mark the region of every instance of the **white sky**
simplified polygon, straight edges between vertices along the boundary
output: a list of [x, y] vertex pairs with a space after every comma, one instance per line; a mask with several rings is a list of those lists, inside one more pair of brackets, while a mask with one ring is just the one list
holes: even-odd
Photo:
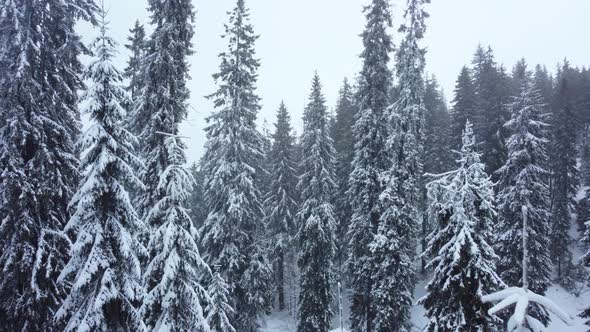
[[[503, 63], [510, 69], [519, 58], [525, 57], [531, 66], [540, 62], [552, 70], [566, 56], [574, 66], [590, 65], [590, 44], [586, 36], [590, 28], [590, 0], [433, 0], [427, 9], [431, 16], [427, 21], [428, 29], [423, 45], [427, 48], [427, 71], [436, 74], [450, 101], [455, 80], [462, 66], [469, 63], [478, 44], [491, 45], [498, 61]], [[256, 45], [257, 54], [261, 61], [258, 90], [263, 106], [260, 117], [273, 123], [275, 112], [281, 100], [285, 101], [297, 130], [301, 125], [301, 116], [313, 74], [316, 69], [321, 77], [329, 106], [333, 107], [343, 78], [348, 77], [352, 80], [362, 65], [358, 57], [363, 47], [359, 36], [365, 24], [362, 8], [370, 0], [246, 0], [255, 30], [261, 36]], [[235, 0], [193, 0], [197, 12], [196, 19], [195, 54], [191, 59], [191, 110], [182, 132], [189, 137], [187, 155], [190, 162], [198, 160], [203, 151], [205, 118], [212, 110], [212, 103], [203, 97], [215, 91], [215, 84], [211, 76], [219, 67], [218, 53], [225, 49], [226, 43], [220, 36], [227, 18], [226, 12], [234, 7]], [[111, 34], [123, 45], [130, 29], [137, 18], [142, 23], [149, 23], [146, 0], [104, 0], [110, 10]], [[405, 0], [392, 0], [396, 30], [401, 22]], [[97, 33], [87, 25], [82, 25], [80, 32], [87, 41]], [[122, 46], [118, 62], [122, 70], [128, 55]], [[397, 35], [394, 40], [397, 45], [400, 39]]]

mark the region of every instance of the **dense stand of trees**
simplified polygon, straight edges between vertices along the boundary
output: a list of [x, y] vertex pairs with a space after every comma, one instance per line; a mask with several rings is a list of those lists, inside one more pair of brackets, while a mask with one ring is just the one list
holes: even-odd
[[[91, 0], [0, 0], [0, 283], [0, 329], [12, 331], [173, 331], [256, 332], [270, 310], [289, 311], [300, 332], [326, 332], [332, 329], [337, 281], [349, 293], [351, 332], [409, 331], [418, 269], [426, 277], [433, 275], [422, 300], [428, 319], [425, 331], [493, 331], [501, 329], [501, 319], [489, 315], [481, 297], [507, 286], [523, 287], [542, 295], [554, 281], [571, 290], [588, 281], [590, 254], [574, 258], [572, 245], [587, 249], [590, 244], [590, 95], [590, 69], [572, 67], [565, 59], [553, 73], [541, 65], [529, 67], [523, 58], [510, 71], [496, 61], [491, 47], [477, 47], [472, 61], [460, 70], [449, 105], [434, 75], [425, 74], [425, 48], [421, 41], [426, 31], [428, 0], [407, 0], [398, 25], [389, 0], [370, 0], [364, 10], [362, 68], [354, 84], [345, 79], [331, 115], [317, 72], [313, 77], [301, 137], [295, 136], [286, 104], [279, 104], [273, 129], [257, 129], [261, 100], [256, 90], [261, 60], [256, 57], [256, 35], [245, 0], [237, 0], [222, 34], [228, 46], [219, 56], [219, 71], [212, 76], [218, 88], [208, 97], [213, 104], [206, 128], [205, 155], [189, 169], [180, 126], [188, 114], [190, 56], [194, 50], [195, 10], [190, 0], [147, 0], [150, 29], [136, 22], [125, 46], [131, 53], [125, 70], [118, 70], [113, 61], [119, 47], [109, 35], [106, 10]], [[79, 19], [98, 26], [100, 34], [87, 49], [73, 28]], [[550, 318], [542, 307], [533, 305], [528, 314], [546, 325]], [[79, 119], [82, 111], [90, 117], [90, 126], [82, 134]], [[93, 58], [85, 71], [78, 57], [88, 50]], [[391, 29], [398, 26], [402, 40], [394, 50]], [[523, 258], [527, 259], [529, 280], [522, 280]], [[578, 230], [581, 241], [576, 244], [571, 228]], [[590, 307], [580, 314], [590, 321]]]

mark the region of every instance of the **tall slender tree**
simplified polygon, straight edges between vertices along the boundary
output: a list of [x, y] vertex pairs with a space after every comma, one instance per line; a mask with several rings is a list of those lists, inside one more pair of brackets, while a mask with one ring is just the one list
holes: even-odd
[[266, 219], [269, 238], [271, 242], [271, 256], [273, 261], [276, 290], [279, 310], [285, 310], [285, 273], [287, 268], [286, 264], [295, 264], [296, 262], [286, 262], [288, 252], [292, 249], [293, 239], [296, 233], [295, 215], [297, 211], [295, 189], [297, 182], [297, 174], [293, 148], [294, 140], [288, 110], [282, 102], [278, 110], [270, 157], [270, 173], [271, 179], [269, 196], [265, 202], [267, 214]]
[[463, 67], [457, 79], [454, 92], [453, 104], [451, 114], [451, 147], [456, 150], [460, 149], [462, 144], [461, 140], [465, 124], [468, 120], [472, 123], [476, 122], [477, 112], [477, 98], [475, 92], [475, 88], [469, 68]]
[[79, 135], [79, 119], [77, 91], [83, 87], [80, 77], [82, 66], [78, 58], [84, 47], [74, 29], [77, 20], [92, 20], [96, 7], [92, 0], [47, 0], [25, 1], [1, 0], [0, 6], [0, 102], [0, 205], [0, 310], [4, 329], [14, 331], [32, 330], [49, 331], [62, 329], [53, 319], [53, 315], [63, 300], [67, 287], [54, 282], [68, 260], [69, 242], [61, 231], [69, 218], [68, 205], [76, 189], [78, 178], [78, 161], [73, 143]]
[[142, 61], [143, 61], [146, 51], [146, 35], [144, 27], [137, 19], [133, 28], [129, 30], [130, 34], [127, 39], [129, 43], [124, 45], [131, 53], [124, 72], [125, 78], [129, 79], [129, 84], [127, 88], [133, 101], [140, 95], [144, 83], [142, 79], [141, 72]]
[[[236, 6], [229, 14], [229, 20], [224, 37], [228, 39], [228, 49], [220, 54], [221, 60], [219, 72], [213, 75], [218, 84], [218, 90], [210, 96], [217, 110], [207, 119], [209, 125], [206, 129], [207, 139], [203, 169], [205, 180], [205, 191], [208, 216], [201, 231], [205, 258], [210, 265], [219, 266], [220, 273], [229, 286], [235, 313], [230, 319], [233, 326], [240, 331], [252, 331], [256, 329], [258, 317], [269, 309], [271, 299], [255, 296], [255, 290], [248, 288], [255, 285], [249, 281], [263, 282], [263, 278], [256, 278], [254, 273], [260, 273], [265, 276], [271, 276], [269, 263], [263, 257], [257, 237], [262, 233], [263, 219], [258, 174], [263, 159], [262, 148], [262, 140], [255, 123], [260, 106], [260, 99], [256, 92], [257, 71], [260, 64], [255, 56], [254, 43], [258, 37], [254, 32], [249, 13], [243, 0], [237, 0]], [[257, 284], [258, 291], [270, 290], [270, 285]]]
[[141, 174], [147, 189], [140, 195], [145, 222], [151, 230], [148, 245], [148, 261], [143, 277], [146, 294], [140, 311], [148, 328], [155, 331], [208, 331], [208, 326], [202, 310], [208, 298], [201, 281], [210, 275], [209, 267], [204, 263], [197, 248], [196, 237], [197, 231], [184, 205], [188, 198], [191, 185], [194, 181], [190, 173], [184, 167], [186, 160], [184, 151], [185, 146], [178, 135], [181, 122], [186, 118], [189, 91], [186, 85], [189, 69], [188, 58], [192, 53], [194, 10], [191, 0], [171, 0], [159, 1], [153, 0], [148, 3], [154, 29], [148, 41], [140, 75], [146, 80], [136, 103], [137, 128], [141, 130], [142, 155], [145, 159], [145, 168]]
[[299, 182], [297, 186], [301, 193], [301, 205], [297, 215], [300, 227], [298, 234], [298, 238], [301, 250], [298, 263], [301, 273], [301, 290], [299, 298], [298, 332], [329, 332], [332, 315], [331, 304], [333, 298], [332, 289], [334, 279], [333, 262], [335, 251], [335, 220], [332, 201], [336, 188], [334, 180], [334, 152], [333, 144], [329, 131], [329, 123], [325, 99], [321, 91], [321, 85], [319, 77], [316, 72], [312, 84], [312, 89], [304, 115], [304, 127], [302, 139], [303, 158], [299, 166], [302, 172]]
[[474, 130], [479, 140], [483, 154], [483, 159], [486, 165], [488, 173], [496, 180], [496, 171], [505, 163], [507, 152], [505, 143], [508, 135], [507, 130], [503, 127], [510, 117], [506, 106], [509, 102], [509, 78], [505, 73], [503, 68], [496, 63], [491, 48], [485, 49], [479, 45], [473, 60], [473, 78], [477, 101], [476, 105], [478, 110], [474, 123]]
[[62, 306], [56, 314], [56, 319], [66, 321], [65, 331], [94, 330], [130, 330], [141, 331], [145, 328], [136, 308], [143, 296], [140, 265], [138, 255], [145, 250], [136, 236], [143, 225], [129, 199], [126, 183], [141, 185], [140, 181], [134, 174], [131, 165], [139, 162], [133, 154], [132, 142], [136, 138], [121, 126], [125, 117], [124, 103], [128, 98], [122, 84], [122, 74], [112, 65], [116, 44], [114, 40], [107, 36], [106, 13], [103, 8], [101, 12], [101, 33], [93, 45], [96, 60], [91, 64], [86, 74], [91, 83], [84, 96], [87, 106], [85, 112], [89, 114], [93, 122], [81, 139], [81, 148], [84, 152], [80, 167], [83, 177], [78, 190], [71, 202], [75, 212], [65, 228], [66, 232], [75, 231], [77, 236], [73, 246], [71, 258], [63, 270], [58, 280], [63, 283], [71, 279], [72, 287]]
[[341, 282], [345, 281], [347, 274], [345, 270], [345, 263], [348, 256], [348, 241], [347, 234], [352, 215], [352, 208], [350, 200], [347, 193], [349, 187], [348, 184], [352, 168], [352, 162], [354, 158], [354, 138], [353, 129], [355, 122], [356, 109], [357, 111], [353, 89], [347, 79], [345, 79], [340, 90], [336, 107], [336, 114], [330, 130], [336, 153], [335, 180], [338, 186], [338, 188], [334, 202], [337, 222], [336, 229], [336, 234], [337, 248], [335, 261], [337, 265], [339, 278]]
[[433, 279], [427, 284], [427, 294], [419, 302], [425, 306], [429, 320], [423, 331], [493, 331], [497, 329], [495, 319], [488, 315], [487, 311], [492, 305], [483, 302], [481, 297], [495, 291], [503, 284], [495, 271], [496, 256], [489, 242], [492, 238], [492, 224], [495, 214], [494, 207], [494, 193], [493, 184], [485, 171], [485, 166], [480, 160], [481, 155], [475, 150], [475, 140], [471, 125], [468, 121], [463, 136], [463, 144], [458, 160], [459, 168], [442, 176], [428, 184], [429, 211], [437, 226], [431, 234], [428, 247], [424, 255], [434, 258], [429, 263], [434, 269]]
[[564, 277], [571, 263], [572, 255], [569, 246], [572, 241], [569, 233], [572, 209], [575, 205], [575, 198], [579, 184], [578, 179], [576, 141], [576, 121], [574, 115], [574, 105], [573, 82], [575, 73], [566, 61], [558, 74], [552, 109], [552, 125], [553, 131], [552, 135], [553, 143], [551, 159], [552, 164], [551, 223], [551, 241], [552, 255], [557, 266], [558, 277]]
[[392, 162], [391, 167], [384, 175], [387, 189], [381, 194], [381, 203], [386, 209], [370, 247], [378, 263], [378, 269], [372, 277], [375, 285], [372, 291], [376, 307], [380, 309], [375, 314], [375, 331], [404, 331], [409, 329], [415, 277], [413, 262], [416, 249], [416, 236], [421, 220], [418, 210], [422, 197], [419, 185], [421, 181], [425, 133], [424, 122], [425, 110], [423, 101], [424, 91], [423, 73], [425, 62], [425, 50], [418, 45], [426, 29], [425, 20], [428, 16], [424, 7], [430, 0], [408, 0], [405, 15], [406, 23], [399, 29], [405, 36], [397, 53], [397, 73], [400, 84], [400, 97], [392, 106], [390, 116], [391, 134], [388, 141], [388, 152]]
[[392, 25], [392, 15], [389, 0], [373, 0], [364, 10], [367, 22], [362, 37], [364, 48], [361, 58], [363, 59], [363, 67], [360, 75], [357, 95], [358, 111], [353, 129], [354, 139], [354, 155], [350, 177], [348, 195], [353, 209], [348, 232], [349, 248], [348, 266], [351, 274], [352, 301], [350, 318], [352, 331], [373, 331], [373, 320], [376, 312], [372, 298], [373, 281], [371, 277], [377, 267], [369, 247], [381, 218], [383, 211], [378, 195], [384, 190], [380, 175], [388, 169], [390, 163], [387, 157], [386, 143], [388, 135], [386, 109], [390, 102], [388, 97], [392, 83], [392, 74], [388, 66], [393, 45], [388, 30]]
[[[522, 82], [521, 95], [516, 97], [510, 107], [513, 116], [506, 126], [512, 133], [507, 142], [508, 158], [505, 165], [498, 170], [499, 176], [498, 213], [496, 251], [500, 258], [498, 265], [498, 273], [504, 282], [511, 286], [523, 287], [522, 272], [522, 237], [527, 236], [528, 264], [528, 287], [537, 294], [543, 295], [551, 281], [551, 260], [548, 245], [549, 241], [550, 223], [549, 173], [547, 165], [548, 126], [545, 122], [546, 114], [546, 107], [539, 92], [534, 88], [528, 73]], [[531, 316], [546, 323], [549, 319], [540, 308], [535, 306], [535, 313]], [[523, 206], [527, 206], [527, 229], [523, 230]]]

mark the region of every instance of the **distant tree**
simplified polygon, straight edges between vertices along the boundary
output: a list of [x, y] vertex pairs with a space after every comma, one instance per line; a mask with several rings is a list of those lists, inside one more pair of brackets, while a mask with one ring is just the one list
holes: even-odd
[[494, 59], [493, 51], [489, 48], [485, 51], [480, 45], [475, 54], [473, 62], [473, 79], [477, 100], [477, 114], [474, 120], [474, 131], [481, 145], [481, 150], [483, 154], [483, 159], [488, 173], [496, 180], [496, 176], [495, 171], [505, 163], [507, 152], [505, 142], [509, 132], [503, 126], [509, 120], [510, 116], [506, 106], [509, 102], [510, 92], [510, 82], [509, 77], [504, 71], [502, 67], [497, 65]]
[[335, 261], [337, 265], [339, 278], [344, 281], [346, 275], [345, 264], [348, 254], [348, 239], [347, 234], [352, 215], [352, 208], [348, 194], [348, 184], [352, 168], [352, 162], [354, 158], [354, 135], [353, 130], [357, 108], [354, 96], [353, 88], [345, 78], [343, 84], [340, 90], [336, 108], [336, 114], [333, 123], [331, 124], [330, 131], [334, 144], [336, 155], [335, 180], [338, 186], [334, 202], [337, 222], [336, 225], [336, 236], [337, 248]]
[[202, 166], [203, 161], [201, 160], [198, 164], [194, 162], [191, 166], [189, 170], [194, 180], [190, 194], [186, 204], [189, 211], [189, 215], [193, 223], [197, 229], [200, 229], [207, 217], [207, 213], [205, 204], [204, 189], [204, 176]]
[[332, 140], [330, 136], [327, 109], [322, 91], [319, 77], [316, 73], [313, 79], [309, 102], [304, 113], [304, 128], [301, 140], [303, 156], [299, 166], [302, 172], [297, 187], [301, 194], [301, 204], [297, 216], [299, 225], [298, 240], [300, 247], [300, 253], [298, 263], [301, 273], [301, 289], [299, 297], [299, 311], [297, 327], [297, 332], [329, 332], [332, 315], [331, 304], [333, 299], [332, 288], [334, 280], [333, 261], [336, 247], [334, 235], [336, 227], [332, 201], [336, 188], [334, 180], [334, 150]]
[[496, 321], [486, 313], [491, 305], [483, 303], [482, 296], [492, 293], [503, 284], [495, 271], [495, 263], [498, 258], [490, 244], [494, 214], [494, 195], [493, 184], [485, 171], [485, 166], [480, 160], [480, 154], [476, 151], [475, 140], [471, 125], [468, 121], [463, 137], [463, 145], [459, 157], [459, 168], [453, 172], [447, 173], [428, 184], [429, 212], [436, 222], [436, 226], [430, 237], [428, 247], [424, 255], [433, 258], [429, 264], [434, 270], [434, 276], [427, 286], [427, 295], [418, 301], [424, 305], [429, 322], [423, 331], [496, 331]]
[[129, 30], [130, 34], [127, 39], [129, 43], [124, 45], [131, 53], [124, 72], [125, 78], [129, 79], [129, 85], [126, 87], [130, 94], [132, 100], [135, 100], [140, 94], [144, 83], [141, 76], [141, 66], [146, 54], [146, 35], [144, 26], [140, 24], [137, 19], [133, 28]]
[[466, 67], [463, 67], [459, 76], [457, 79], [454, 92], [454, 98], [452, 103], [451, 118], [451, 148], [458, 151], [461, 147], [461, 139], [465, 124], [469, 120], [472, 124], [476, 121], [478, 105], [477, 104], [477, 97], [475, 91], [475, 87], [472, 79], [470, 70]]
[[129, 99], [122, 85], [123, 76], [112, 64], [116, 46], [115, 40], [108, 37], [104, 7], [101, 11], [101, 34], [92, 45], [96, 58], [89, 67], [86, 76], [91, 82], [83, 97], [87, 105], [85, 111], [91, 117], [92, 125], [81, 138], [81, 150], [85, 151], [81, 161], [82, 180], [71, 204], [74, 209], [73, 216], [65, 227], [66, 232], [76, 232], [76, 242], [72, 245], [71, 258], [59, 276], [58, 282], [67, 283], [71, 279], [72, 288], [56, 315], [57, 320], [66, 322], [65, 331], [93, 330], [98, 331], [114, 331], [125, 330], [142, 331], [146, 328], [135, 307], [141, 302], [144, 292], [141, 282], [140, 262], [138, 256], [144, 253], [145, 249], [136, 237], [143, 225], [130, 201], [126, 184], [142, 185], [140, 181], [134, 174], [131, 165], [139, 163], [134, 155], [132, 143], [136, 138], [121, 126], [125, 118], [124, 102]]
[[349, 249], [348, 266], [351, 276], [351, 330], [355, 332], [363, 331], [372, 332], [376, 310], [372, 297], [373, 281], [371, 277], [375, 273], [376, 265], [368, 244], [372, 242], [384, 208], [380, 204], [379, 197], [384, 188], [381, 178], [382, 173], [389, 169], [390, 162], [387, 155], [386, 143], [388, 134], [386, 110], [390, 102], [388, 95], [391, 89], [393, 76], [388, 66], [393, 46], [388, 30], [392, 25], [392, 15], [389, 0], [374, 0], [363, 9], [367, 20], [362, 36], [364, 49], [361, 55], [363, 66], [360, 74], [357, 95], [358, 111], [353, 129], [354, 151], [347, 194], [352, 208], [352, 215], [348, 229]]
[[274, 268], [274, 277], [278, 299], [278, 310], [285, 310], [286, 286], [285, 273], [287, 268], [286, 264], [296, 264], [296, 261], [286, 261], [288, 253], [293, 245], [293, 239], [297, 231], [295, 221], [295, 215], [297, 211], [296, 198], [297, 173], [293, 147], [294, 141], [289, 115], [285, 105], [281, 103], [278, 110], [271, 150], [269, 155], [270, 165], [270, 189], [268, 197], [265, 203], [265, 210], [267, 211], [266, 222], [268, 230], [268, 236], [271, 243], [271, 257]]
[[566, 61], [558, 74], [552, 109], [552, 140], [553, 144], [551, 157], [552, 165], [552, 187], [551, 197], [552, 201], [551, 218], [551, 252], [557, 267], [558, 278], [564, 278], [573, 256], [568, 246], [573, 242], [569, 234], [572, 209], [575, 205], [575, 198], [579, 185], [577, 165], [576, 136], [576, 120], [574, 116], [573, 103], [574, 97], [571, 85], [574, 74]]
[[442, 173], [449, 170], [453, 167], [454, 161], [453, 155], [451, 152], [450, 132], [451, 121], [450, 116], [443, 94], [435, 77], [433, 76], [425, 80], [424, 102], [424, 106], [426, 110], [425, 117], [424, 164], [424, 172], [434, 174]]

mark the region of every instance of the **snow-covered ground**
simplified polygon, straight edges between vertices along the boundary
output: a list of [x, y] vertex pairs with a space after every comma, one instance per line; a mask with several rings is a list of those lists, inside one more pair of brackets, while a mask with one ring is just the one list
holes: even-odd
[[[570, 315], [574, 317], [574, 326], [568, 326], [552, 315], [552, 321], [546, 332], [582, 332], [588, 330], [588, 326], [584, 325], [584, 321], [577, 316], [584, 308], [590, 306], [590, 289], [577, 298], [559, 286], [553, 286], [548, 289], [546, 296], [556, 303], [560, 308]], [[268, 317], [262, 332], [296, 332], [296, 322], [285, 312], [277, 312]], [[417, 305], [413, 307], [412, 316], [412, 320], [414, 327], [413, 331], [421, 331], [422, 327], [426, 324], [427, 320], [424, 316], [424, 307]], [[416, 300], [425, 294], [424, 288], [427, 282], [423, 280], [416, 286], [415, 297]], [[331, 332], [346, 332], [346, 330], [342, 331], [336, 329]], [[336, 328], [337, 319], [334, 328]]]

